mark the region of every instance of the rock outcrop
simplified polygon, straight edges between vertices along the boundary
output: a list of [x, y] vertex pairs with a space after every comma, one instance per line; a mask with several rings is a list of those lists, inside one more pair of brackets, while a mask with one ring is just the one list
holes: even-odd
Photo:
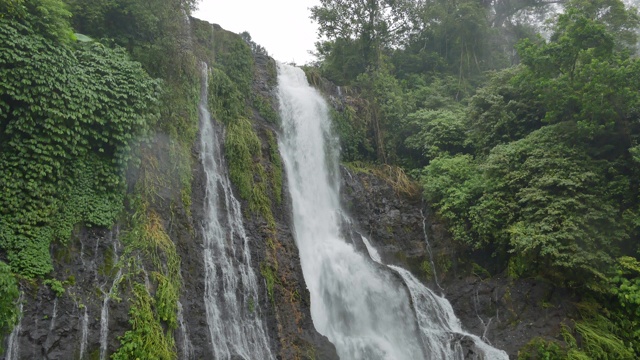
[[369, 241], [376, 247], [385, 263], [400, 265], [410, 270], [433, 290], [444, 295], [451, 303], [465, 330], [483, 338], [495, 347], [505, 350], [511, 358], [517, 358], [518, 351], [535, 337], [556, 338], [560, 336], [561, 324], [575, 311], [570, 293], [540, 280], [532, 279], [510, 279], [501, 274], [493, 274], [485, 269], [490, 267], [491, 257], [471, 252], [455, 245], [448, 234], [445, 227], [430, 208], [420, 200], [420, 194], [408, 190], [407, 185], [397, 179], [401, 174], [382, 167], [375, 169], [355, 169], [342, 167], [342, 196], [345, 207], [353, 218], [358, 232], [368, 237]]
[[[132, 292], [130, 285], [135, 282], [145, 284], [150, 295], [158, 290], [152, 279], [155, 265], [130, 253], [128, 258], [137, 264], [118, 262], [125, 248], [120, 239], [130, 230], [124, 227], [127, 222], [124, 218], [112, 229], [100, 229], [78, 226], [73, 237], [68, 243], [55, 245], [51, 248], [55, 271], [50, 278], [59, 280], [47, 286], [41, 281], [21, 281], [23, 316], [10, 344], [5, 338], [5, 353], [0, 359], [6, 359], [9, 353], [6, 345], [13, 345], [12, 359], [108, 359], [120, 345], [120, 337], [131, 328], [130, 315]], [[273, 202], [275, 232], [268, 229], [265, 219], [248, 210], [247, 201], [242, 202], [245, 229], [251, 241], [252, 266], [259, 279], [259, 298], [255, 305], [267, 325], [272, 351], [280, 359], [338, 359], [334, 346], [315, 330], [310, 314], [310, 301], [302, 273], [298, 252], [292, 233], [290, 202], [284, 182], [282, 191], [283, 201]], [[204, 170], [199, 159], [201, 149], [196, 141], [191, 152], [192, 175], [190, 207], [186, 208], [179, 179], [153, 179], [153, 200], [146, 206], [159, 219], [156, 224], [171, 240], [180, 259], [181, 286], [177, 314], [179, 325], [172, 335], [178, 357], [182, 359], [213, 359], [212, 346], [207, 323], [204, 296], [203, 222], [205, 218], [204, 201], [206, 195]], [[253, 95], [269, 102], [267, 109], [275, 109], [275, 62], [264, 54], [254, 54]], [[157, 173], [171, 176], [170, 141], [166, 135], [158, 134], [143, 150]], [[265, 119], [265, 103], [254, 104], [251, 120], [264, 152], [268, 155], [275, 128], [273, 119]], [[129, 192], [144, 175], [140, 168], [133, 166], [127, 173]], [[240, 36], [224, 31], [219, 26], [200, 23], [196, 24], [231, 37]], [[270, 283], [260, 275], [264, 268], [269, 268]], [[122, 271], [131, 266], [137, 269], [133, 272]], [[192, 18], [190, 24], [200, 21]]]

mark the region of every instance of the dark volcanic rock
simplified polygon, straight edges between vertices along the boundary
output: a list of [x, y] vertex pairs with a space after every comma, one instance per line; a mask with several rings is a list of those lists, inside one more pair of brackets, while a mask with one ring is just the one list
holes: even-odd
[[[117, 275], [114, 266], [120, 248], [117, 228], [112, 230], [98, 229], [80, 229], [74, 235], [69, 244], [63, 245], [54, 245], [52, 249], [55, 271], [52, 277], [61, 280], [65, 286], [66, 291], [58, 296], [47, 286], [40, 283], [21, 282], [23, 312], [18, 340], [19, 352], [19, 359], [78, 359], [82, 349], [84, 358], [96, 358], [100, 351], [100, 337], [101, 331], [100, 320], [103, 307]], [[118, 339], [128, 327], [128, 303], [110, 298], [106, 304], [109, 316], [107, 344], [107, 356], [120, 345]], [[123, 292], [114, 292], [115, 297], [124, 298]], [[87, 314], [87, 327], [83, 328], [85, 313]]]
[[[535, 337], [558, 338], [561, 324], [574, 312], [573, 299], [568, 291], [540, 280], [526, 279], [512, 280], [499, 275], [493, 276], [485, 268], [495, 273], [492, 258], [483, 254], [473, 253], [458, 246], [452, 241], [444, 226], [429, 207], [422, 203], [419, 197], [403, 195], [386, 181], [368, 171], [358, 171], [342, 168], [342, 197], [344, 206], [353, 218], [355, 231], [367, 237], [378, 250], [385, 263], [400, 265], [408, 269], [433, 290], [445, 295], [452, 305], [465, 330], [483, 338], [496, 347], [505, 350], [511, 358], [516, 358], [519, 350]], [[473, 345], [466, 346], [462, 345], [467, 351], [467, 358], [473, 358]]]
[[[141, 270], [131, 274], [119, 284], [120, 273], [115, 265], [124, 247], [120, 244], [118, 227], [111, 229], [89, 229], [78, 226], [78, 230], [69, 243], [52, 246], [55, 272], [50, 277], [62, 281], [66, 291], [57, 298], [50, 288], [41, 283], [21, 281], [23, 316], [18, 335], [19, 359], [80, 359], [99, 359], [101, 350], [101, 321], [103, 310], [108, 310], [108, 333], [104, 358], [108, 359], [120, 344], [119, 338], [130, 328], [128, 299], [131, 295], [129, 285], [134, 282], [146, 284], [151, 294], [155, 292], [153, 279], [149, 281], [154, 266], [138, 259]], [[251, 243], [252, 266], [259, 280], [259, 301], [255, 304], [267, 326], [272, 348], [278, 359], [304, 359], [327, 360], [338, 359], [334, 346], [315, 330], [310, 313], [310, 300], [301, 269], [298, 251], [292, 233], [290, 202], [285, 182], [282, 191], [284, 200], [279, 204], [274, 201], [273, 210], [276, 223], [276, 233], [268, 231], [265, 220], [248, 212], [248, 204], [242, 203], [246, 231]], [[166, 135], [159, 134], [143, 149], [149, 157], [158, 161], [152, 165], [166, 178], [154, 179], [154, 197], [148, 207], [159, 217], [160, 225], [174, 243], [181, 262], [182, 287], [180, 296], [179, 327], [174, 333], [178, 357], [182, 359], [213, 359], [212, 348], [204, 304], [204, 269], [202, 224], [204, 220], [205, 176], [199, 157], [199, 142], [193, 145], [191, 162], [193, 179], [190, 210], [183, 207], [180, 179], [172, 178], [170, 141]], [[254, 91], [275, 105], [276, 101], [272, 93], [275, 83], [274, 60], [263, 55], [256, 55], [256, 72], [254, 76]], [[263, 153], [269, 154], [268, 133], [274, 133], [275, 124], [267, 121], [254, 109], [254, 127], [263, 144]], [[276, 279], [271, 299], [261, 271], [263, 265], [272, 268]], [[127, 174], [129, 191], [133, 190], [136, 180], [144, 175], [140, 168], [131, 168]]]

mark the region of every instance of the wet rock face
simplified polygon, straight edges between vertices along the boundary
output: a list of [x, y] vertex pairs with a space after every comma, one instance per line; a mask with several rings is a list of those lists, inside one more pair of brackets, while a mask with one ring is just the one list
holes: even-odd
[[[273, 349], [278, 359], [291, 359], [328, 360], [339, 359], [334, 346], [328, 339], [316, 331], [310, 313], [310, 295], [307, 289], [301, 267], [299, 253], [293, 234], [292, 206], [286, 177], [283, 173], [282, 203], [272, 199], [272, 210], [276, 225], [275, 237], [265, 231], [267, 224], [260, 216], [245, 216], [245, 227], [252, 244], [251, 253], [254, 269], [259, 279], [260, 295], [265, 294], [260, 299], [261, 313], [265, 315], [270, 338], [274, 343]], [[278, 109], [275, 93], [276, 79], [276, 70], [274, 60], [264, 55], [256, 54], [255, 59], [255, 67], [253, 91], [257, 95], [269, 100], [274, 109]], [[262, 143], [262, 153], [269, 154], [268, 133], [273, 133], [278, 126], [264, 118], [258, 111], [253, 111], [254, 127]], [[270, 266], [273, 270], [275, 277], [271, 296], [268, 292], [266, 280], [260, 266]], [[247, 204], [243, 202], [243, 208], [247, 209]], [[265, 167], [271, 166], [264, 163]]]
[[[58, 297], [49, 287], [22, 281], [21, 286], [23, 293], [23, 317], [18, 337], [19, 359], [107, 359], [121, 345], [118, 338], [130, 329], [128, 300], [130, 293], [124, 281], [110, 297], [109, 292], [117, 276], [116, 261], [122, 250], [116, 229], [89, 229], [81, 228], [68, 244], [52, 247], [55, 271], [51, 277], [62, 281], [66, 291]], [[271, 247], [267, 246], [270, 237], [265, 232], [266, 222], [248, 211], [243, 211], [246, 231], [251, 241], [252, 266], [258, 277], [260, 299], [255, 304], [268, 328], [271, 346], [278, 359], [338, 359], [334, 346], [315, 330], [310, 313], [310, 300], [301, 269], [299, 255], [292, 233], [291, 204], [285, 182], [282, 190], [283, 202], [274, 208], [277, 241]], [[198, 141], [192, 149], [192, 205], [189, 211], [175, 204], [181, 204], [181, 189], [168, 186], [159, 188], [159, 201], [153, 205], [181, 259], [182, 290], [180, 296], [180, 325], [174, 334], [179, 359], [213, 359], [212, 344], [206, 318], [204, 294], [203, 222], [205, 218], [205, 173], [199, 160], [200, 150]], [[266, 68], [273, 59], [261, 56], [256, 59], [256, 69], [254, 90], [272, 99], [273, 82], [266, 78], [274, 74]], [[270, 257], [277, 259], [276, 279], [271, 300], [260, 267]], [[273, 131], [273, 126], [254, 111], [254, 126], [263, 143], [263, 152], [268, 153], [266, 131]], [[151, 149], [162, 165], [168, 153], [166, 137], [159, 135]], [[108, 329], [104, 352], [101, 357], [102, 312], [108, 308]], [[134, 168], [128, 176], [134, 179], [137, 175]], [[143, 273], [134, 280], [144, 282]], [[249, 205], [242, 203], [243, 210]]]
[[[400, 265], [408, 269], [429, 287], [437, 292], [445, 295], [452, 305], [465, 330], [483, 338], [495, 347], [505, 350], [511, 358], [517, 358], [518, 350], [536, 337], [559, 338], [561, 324], [574, 310], [572, 296], [567, 292], [541, 280], [525, 279], [512, 280], [500, 275], [490, 276], [492, 259], [490, 255], [467, 251], [454, 244], [447, 232], [444, 224], [439, 221], [432, 210], [418, 198], [399, 194], [389, 183], [367, 171], [353, 171], [343, 166], [341, 190], [344, 207], [354, 221], [351, 231], [366, 236], [379, 252], [384, 263]], [[475, 359], [473, 346], [466, 346], [465, 351], [466, 359]], [[354, 246], [366, 252], [360, 241], [353, 241]]]
[[342, 177], [341, 192], [343, 207], [354, 220], [357, 231], [369, 238], [379, 252], [384, 263], [399, 265], [407, 267], [424, 280], [419, 271], [421, 264], [428, 256], [427, 248], [423, 230], [423, 213], [428, 210], [423, 209], [421, 200], [419, 196], [415, 197], [404, 196], [395, 191], [392, 186], [378, 177], [371, 174], [342, 167], [341, 172]]
[[518, 350], [535, 337], [551, 338], [559, 336], [562, 322], [575, 311], [573, 304], [576, 301], [567, 290], [555, 288], [552, 284], [532, 279], [510, 280], [501, 276], [485, 279], [473, 275], [443, 283], [447, 297], [458, 315], [463, 321], [464, 327], [471, 332], [480, 336], [486, 336], [494, 346], [505, 350], [513, 358], [517, 357]]
[[[58, 295], [48, 287], [23, 281], [21, 283], [23, 314], [17, 339], [18, 356], [14, 359], [79, 359], [82, 352], [83, 359], [98, 359], [100, 354], [101, 340], [101, 329], [100, 318], [115, 276], [114, 265], [120, 248], [116, 230], [94, 229], [80, 229], [66, 246], [58, 245], [53, 246], [55, 272], [52, 277], [61, 281], [65, 287], [65, 293]], [[105, 358], [119, 345], [118, 339], [128, 327], [128, 306], [125, 301], [110, 300], [106, 302], [109, 319]], [[124, 298], [125, 294], [119, 292], [116, 297]]]

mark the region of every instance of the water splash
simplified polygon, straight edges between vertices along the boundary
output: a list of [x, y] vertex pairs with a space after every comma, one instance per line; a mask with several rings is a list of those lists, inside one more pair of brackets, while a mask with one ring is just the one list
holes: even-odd
[[256, 276], [252, 267], [249, 239], [245, 232], [240, 204], [233, 194], [231, 184], [225, 169], [220, 146], [207, 105], [208, 86], [208, 69], [203, 65], [203, 81], [201, 90], [200, 113], [201, 126], [200, 131], [201, 159], [206, 176], [205, 218], [203, 227], [205, 275], [205, 293], [204, 297], [207, 320], [215, 358], [219, 360], [226, 359], [275, 359], [270, 349], [270, 343], [259, 312], [252, 304], [258, 300], [258, 288]]

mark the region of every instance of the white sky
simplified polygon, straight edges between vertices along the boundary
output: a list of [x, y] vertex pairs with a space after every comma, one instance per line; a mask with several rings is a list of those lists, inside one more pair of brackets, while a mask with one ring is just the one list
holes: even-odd
[[213, 23], [219, 24], [222, 28], [237, 33], [248, 31], [254, 42], [266, 48], [267, 52], [277, 60], [285, 62], [294, 62], [300, 66], [312, 60], [314, 58], [307, 52], [314, 49], [317, 25], [310, 20], [310, 7], [318, 4], [319, 0], [200, 0], [199, 8], [192, 16]]

